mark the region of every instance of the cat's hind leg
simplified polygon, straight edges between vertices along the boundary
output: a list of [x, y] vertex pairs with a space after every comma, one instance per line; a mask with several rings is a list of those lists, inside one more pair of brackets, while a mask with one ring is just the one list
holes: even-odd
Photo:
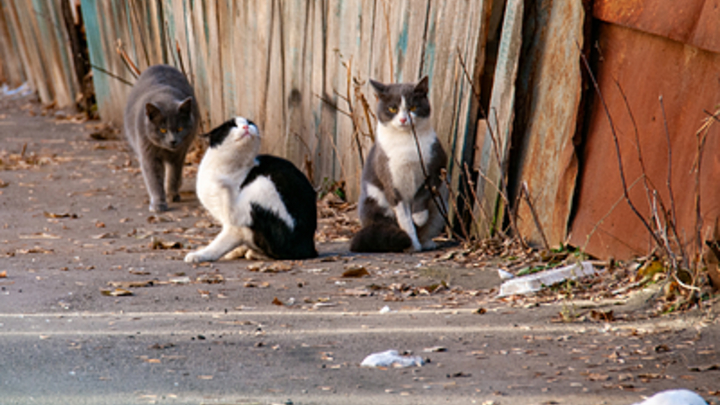
[[251, 232], [248, 228], [232, 227], [225, 226], [220, 233], [207, 247], [187, 254], [184, 260], [189, 263], [196, 263], [212, 261], [216, 261], [232, 250], [249, 240], [248, 235], [251, 237]]

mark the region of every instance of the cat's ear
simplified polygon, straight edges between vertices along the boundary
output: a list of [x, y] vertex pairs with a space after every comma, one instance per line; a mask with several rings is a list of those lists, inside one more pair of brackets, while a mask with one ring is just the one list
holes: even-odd
[[188, 97], [179, 104], [178, 110], [180, 114], [184, 116], [188, 116], [191, 115], [192, 109], [193, 98], [192, 97]]
[[415, 86], [414, 90], [416, 93], [427, 94], [429, 89], [429, 81], [428, 76], [424, 76]]
[[151, 103], [147, 103], [145, 107], [146, 107], [146, 114], [150, 121], [156, 123], [160, 121], [163, 117], [163, 115], [161, 111], [158, 107]]
[[385, 84], [378, 82], [372, 79], [368, 79], [371, 85], [376, 92], [378, 94], [382, 94], [386, 92], [387, 88]]

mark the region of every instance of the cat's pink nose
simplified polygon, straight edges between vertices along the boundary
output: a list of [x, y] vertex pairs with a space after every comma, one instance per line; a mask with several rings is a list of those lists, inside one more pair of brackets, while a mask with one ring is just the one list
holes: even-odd
[[401, 124], [405, 124], [407, 122], [407, 118], [400, 118], [400, 122]]
[[247, 131], [248, 129], [248, 125], [243, 125], [242, 124], [241, 129]]

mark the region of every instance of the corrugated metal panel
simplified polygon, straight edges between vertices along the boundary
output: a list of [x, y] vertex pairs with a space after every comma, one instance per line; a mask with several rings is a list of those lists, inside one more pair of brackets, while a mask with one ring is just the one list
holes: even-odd
[[0, 45], [3, 49], [2, 54], [13, 60], [2, 64], [15, 66], [13, 75], [17, 81], [19, 66], [24, 70], [24, 76], [30, 80], [33, 86], [38, 92], [41, 102], [48, 104], [55, 102], [59, 107], [73, 107], [78, 88], [67, 39], [67, 33], [63, 20], [59, 1], [45, 0], [7, 0], [2, 3], [3, 22], [7, 35], [0, 34], [7, 39], [0, 41]]
[[[516, 118], [513, 138], [520, 141], [512, 146], [518, 151], [513, 162], [516, 188], [520, 188], [522, 182], [527, 183], [530, 199], [536, 211], [544, 236], [553, 248], [563, 244], [565, 240], [578, 169], [578, 161], [573, 142], [581, 96], [582, 82], [580, 55], [584, 40], [583, 36], [585, 13], [582, 2], [561, 2], [545, 0], [536, 2], [527, 10], [524, 25], [523, 64], [518, 75], [517, 86]], [[529, 205], [522, 199], [517, 209], [519, 233], [531, 243], [540, 247], [543, 243], [543, 236], [534, 221]]]
[[597, 19], [665, 37], [703, 49], [715, 52], [720, 52], [720, 0], [684, 0], [680, 1], [666, 0], [639, 0], [629, 1], [607, 0], [595, 0], [593, 14]]
[[[720, 103], [720, 54], [704, 50], [662, 37], [611, 24], [601, 23], [598, 45], [602, 55], [597, 74], [601, 90], [609, 109], [619, 138], [623, 165], [632, 201], [645, 216], [649, 217], [650, 205], [643, 185], [632, 120], [614, 80], [617, 80], [626, 95], [632, 115], [637, 123], [639, 141], [648, 180], [658, 191], [667, 207], [671, 204], [666, 182], [668, 168], [668, 152], [662, 111], [658, 98], [663, 96], [672, 153], [672, 182], [678, 222], [678, 231], [683, 242], [692, 247], [695, 239], [695, 219], [694, 166], [697, 148], [696, 133], [707, 116], [702, 110], [715, 111]], [[617, 159], [609, 124], [601, 104], [597, 100], [591, 113], [586, 143], [577, 212], [572, 225], [571, 243], [598, 257], [614, 257], [620, 259], [647, 254], [652, 246], [648, 232], [623, 200]], [[711, 235], [710, 229], [720, 214], [720, 189], [716, 186], [720, 174], [720, 126], [716, 123], [708, 135], [701, 174], [702, 210], [705, 227], [701, 234]]]
[[[360, 0], [315, 1], [285, 0], [239, 2], [231, 0], [210, 1], [162, 0], [151, 3], [117, 0], [105, 2], [82, 1], [92, 63], [132, 81], [115, 52], [116, 39], [120, 38], [133, 58], [144, 68], [141, 39], [153, 38], [154, 42], [148, 51], [150, 64], [166, 63], [177, 65], [180, 56], [195, 86], [206, 130], [233, 115], [249, 116], [258, 124], [264, 132], [263, 151], [287, 157], [302, 168], [308, 160], [312, 162], [315, 181], [346, 179], [350, 198], [357, 196], [361, 166], [351, 119], [330, 104], [346, 112], [347, 71], [342, 62], [349, 64], [351, 75], [364, 83], [370, 77], [386, 81], [416, 81], [423, 74], [430, 74], [434, 124], [439, 136], [450, 152], [460, 157], [474, 123], [470, 85], [462, 74], [457, 55], [458, 48], [472, 73], [479, 59], [482, 15], [485, 1], [470, 0], [446, 2], [407, 0], [400, 1]], [[95, 70], [94, 79], [100, 115], [103, 119], [120, 123], [129, 86]], [[375, 103], [369, 85], [362, 88], [373, 109]], [[372, 140], [361, 138], [362, 154], [367, 153]], [[143, 24], [137, 24], [131, 12], [136, 12]]]

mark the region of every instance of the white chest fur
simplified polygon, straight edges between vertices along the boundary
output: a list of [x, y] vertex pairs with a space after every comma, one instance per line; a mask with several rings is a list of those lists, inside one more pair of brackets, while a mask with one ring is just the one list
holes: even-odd
[[234, 167], [225, 160], [226, 156], [222, 156], [222, 151], [209, 150], [203, 159], [198, 171], [196, 190], [199, 199], [212, 216], [224, 226], [247, 227], [252, 226], [252, 205], [257, 205], [272, 212], [285, 222], [291, 230], [295, 227], [295, 222], [285, 206], [279, 193], [271, 179], [265, 176], [259, 176], [250, 183], [241, 189], [240, 187], [250, 171], [257, 163], [253, 160], [253, 164], [246, 167]]
[[[437, 139], [435, 132], [429, 125], [421, 129], [416, 127], [417, 143], [412, 133], [397, 130], [390, 126], [380, 124], [378, 128], [378, 135], [377, 142], [388, 157], [388, 163], [394, 186], [400, 193], [403, 199], [407, 201], [411, 200], [425, 179], [424, 171], [420, 164], [421, 160], [420, 153], [422, 154], [422, 163], [427, 167], [432, 156], [433, 146]], [[418, 142], [420, 151], [418, 153]]]

